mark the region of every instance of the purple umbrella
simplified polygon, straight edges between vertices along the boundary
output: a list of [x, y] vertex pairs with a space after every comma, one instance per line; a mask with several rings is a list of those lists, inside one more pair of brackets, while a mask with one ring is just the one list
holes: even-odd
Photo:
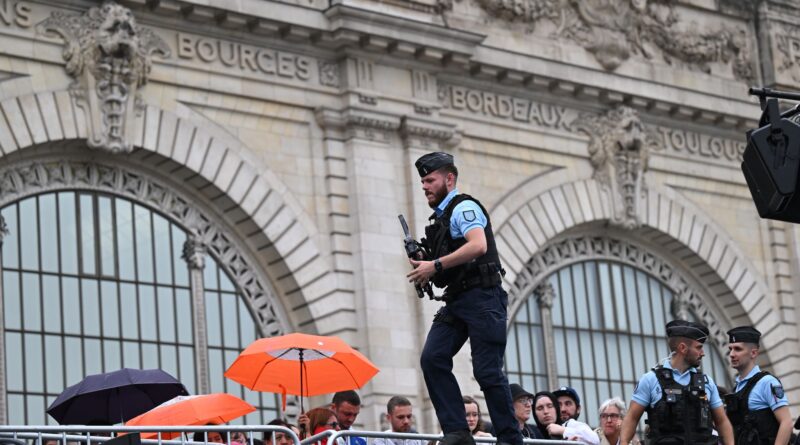
[[179, 381], [169, 374], [159, 369], [143, 370], [124, 368], [117, 371], [87, 376], [80, 382], [65, 389], [49, 407], [46, 412], [61, 424], [79, 424], [90, 425], [122, 423], [147, 411], [158, 405], [179, 395], [188, 395], [186, 388]]

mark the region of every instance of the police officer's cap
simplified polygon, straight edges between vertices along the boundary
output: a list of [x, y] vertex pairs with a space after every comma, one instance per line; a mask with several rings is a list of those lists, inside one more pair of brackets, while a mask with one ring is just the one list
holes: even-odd
[[445, 166], [454, 164], [454, 159], [452, 155], [442, 152], [432, 152], [422, 156], [414, 163], [419, 173], [420, 177], [424, 177], [433, 172]]
[[530, 393], [523, 389], [520, 385], [516, 383], [509, 384], [509, 386], [513, 402], [521, 398], [533, 398], [533, 394]]
[[750, 343], [758, 344], [761, 336], [761, 334], [758, 330], [751, 326], [743, 326], [734, 328], [727, 332], [729, 336], [729, 343], [735, 343], [739, 342]]
[[707, 327], [701, 324], [694, 322], [682, 320], [672, 320], [666, 326], [667, 337], [683, 337], [695, 340], [704, 344], [709, 335], [709, 331]]
[[576, 390], [574, 388], [563, 386], [558, 389], [552, 392], [557, 398], [563, 396], [567, 396], [573, 399], [576, 405], [577, 406], [581, 406], [580, 398]]

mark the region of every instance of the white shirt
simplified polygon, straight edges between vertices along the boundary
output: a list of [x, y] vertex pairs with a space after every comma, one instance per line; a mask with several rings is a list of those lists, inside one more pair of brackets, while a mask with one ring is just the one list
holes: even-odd
[[590, 428], [588, 424], [572, 419], [568, 419], [563, 425], [565, 429], [563, 436], [566, 440], [572, 440], [576, 438], [579, 442], [590, 445], [600, 445], [600, 439], [597, 433]]

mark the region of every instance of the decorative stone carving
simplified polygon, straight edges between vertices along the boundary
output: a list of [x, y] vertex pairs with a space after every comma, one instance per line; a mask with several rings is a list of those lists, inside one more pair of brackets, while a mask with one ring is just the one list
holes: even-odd
[[791, 83], [785, 81], [788, 80], [800, 85], [800, 27], [784, 25], [774, 25], [774, 29], [772, 33], [775, 51], [774, 50], [776, 76], [779, 83]]
[[555, 289], [549, 281], [545, 281], [536, 286], [534, 290], [534, 295], [536, 299], [537, 303], [540, 308], [552, 309], [553, 304], [555, 299]]
[[627, 241], [604, 237], [579, 236], [560, 240], [547, 245], [537, 252], [520, 272], [514, 283], [514, 288], [519, 291], [510, 293], [510, 307], [515, 306], [520, 298], [529, 298], [528, 293], [552, 274], [562, 268], [582, 261], [604, 259], [627, 264], [652, 275], [672, 290], [681, 307], [675, 316], [687, 315], [689, 311], [710, 329], [710, 337], [718, 346], [727, 344], [727, 336], [725, 332], [730, 328], [717, 314], [713, 313], [705, 299], [690, 285], [688, 280], [665, 260], [649, 251]]
[[285, 333], [286, 326], [279, 320], [275, 306], [276, 298], [258, 277], [249, 262], [241, 253], [242, 249], [217, 225], [198, 212], [188, 199], [178, 195], [173, 189], [139, 173], [129, 171], [118, 166], [110, 166], [95, 162], [85, 162], [66, 160], [48, 162], [33, 162], [8, 166], [0, 169], [0, 207], [17, 200], [47, 191], [69, 189], [96, 190], [124, 197], [154, 208], [173, 221], [196, 235], [198, 243], [206, 245], [209, 253], [218, 261], [220, 266], [231, 278], [252, 310], [264, 336], [273, 336]]
[[138, 26], [130, 10], [108, 0], [99, 7], [92, 7], [84, 15], [74, 15], [59, 11], [52, 12], [50, 17], [37, 25], [38, 32], [62, 37], [66, 44], [63, 52], [67, 73], [75, 79], [71, 87], [71, 94], [76, 103], [87, 115], [88, 145], [115, 153], [131, 152], [133, 148], [131, 141], [136, 114], [141, 108], [140, 90], [146, 83], [152, 66], [151, 57], [155, 53], [167, 58], [170, 54], [170, 49], [164, 41], [150, 30]]
[[611, 223], [629, 229], [641, 225], [638, 212], [642, 194], [645, 189], [644, 173], [647, 169], [649, 152], [659, 143], [658, 137], [646, 130], [636, 111], [630, 107], [620, 106], [601, 115], [589, 114], [582, 115], [571, 124], [578, 130], [587, 133], [591, 138], [589, 145], [590, 162], [594, 168], [594, 178], [603, 185], [610, 194], [613, 205]]
[[454, 148], [461, 142], [461, 133], [458, 128], [452, 125], [406, 116], [402, 118], [399, 130], [401, 136], [404, 142], [407, 147], [414, 147], [426, 150], [439, 150], [443, 148]]
[[7, 225], [5, 218], [1, 215], [0, 216], [0, 247], [2, 247], [5, 238], [10, 232]]
[[338, 88], [341, 84], [341, 73], [339, 64], [335, 62], [319, 62], [319, 80], [321, 85]]
[[[654, 48], [660, 49], [665, 62], [672, 63], [672, 58], [686, 62], [688, 66], [710, 73], [709, 62], [731, 63], [733, 72], [737, 78], [748, 81], [754, 77], [750, 50], [744, 30], [719, 29], [701, 32], [694, 30], [684, 31], [675, 27], [677, 20], [674, 0], [476, 0], [481, 8], [491, 17], [510, 22], [527, 23], [532, 28], [541, 20], [549, 20], [555, 29], [553, 37], [571, 39], [587, 49], [606, 70], [613, 71], [635, 53], [649, 59], [654, 57]], [[440, 6], [443, 10], [452, 8], [452, 1], [440, 1]]]
[[190, 235], [187, 239], [183, 246], [182, 258], [187, 262], [190, 268], [201, 270], [205, 268], [205, 257], [209, 247], [204, 243], [196, 235]]

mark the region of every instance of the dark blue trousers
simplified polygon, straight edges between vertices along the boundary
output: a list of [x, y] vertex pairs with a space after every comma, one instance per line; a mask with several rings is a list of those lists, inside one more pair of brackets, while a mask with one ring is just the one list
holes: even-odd
[[456, 299], [440, 309], [429, 332], [421, 357], [421, 365], [426, 384], [439, 421], [444, 433], [467, 430], [466, 415], [461, 392], [453, 372], [453, 358], [469, 338], [471, 346], [473, 373], [485, 396], [488, 411], [499, 442], [522, 445], [522, 437], [514, 413], [507, 379], [502, 370], [506, 343], [506, 327], [508, 296], [499, 285], [492, 288], [473, 288], [462, 293]]

